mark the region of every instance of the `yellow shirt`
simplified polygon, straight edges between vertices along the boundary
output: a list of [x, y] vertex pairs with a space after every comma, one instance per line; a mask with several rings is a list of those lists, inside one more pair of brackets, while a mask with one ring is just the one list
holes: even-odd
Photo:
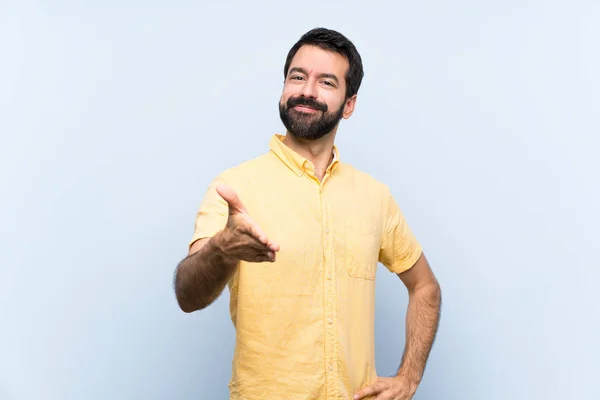
[[321, 183], [315, 176], [313, 164], [286, 146], [281, 135], [272, 135], [269, 152], [224, 171], [210, 184], [196, 216], [195, 230], [190, 244], [201, 238], [209, 237], [224, 228], [228, 213], [227, 205], [214, 189], [218, 183], [226, 183], [234, 189], [250, 215], [269, 237], [280, 245], [275, 262], [255, 263], [242, 262], [229, 283], [231, 318], [236, 330], [236, 344], [229, 387], [231, 399], [257, 400], [278, 399], [294, 400], [325, 399], [351, 399], [355, 392], [377, 379], [374, 356], [374, 310], [376, 269], [379, 261], [395, 274], [410, 268], [420, 256], [421, 248], [407, 224], [388, 187], [366, 174], [340, 161], [338, 149], [334, 146], [334, 159]]

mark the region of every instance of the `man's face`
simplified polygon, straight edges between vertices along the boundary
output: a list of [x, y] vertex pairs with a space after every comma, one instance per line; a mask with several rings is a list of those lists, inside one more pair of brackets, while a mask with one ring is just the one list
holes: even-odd
[[348, 118], [354, 109], [355, 96], [346, 100], [346, 88], [345, 75], [349, 66], [348, 61], [340, 54], [324, 50], [315, 46], [304, 45], [300, 48], [292, 60], [279, 104], [280, 117], [284, 125], [290, 134], [300, 139], [315, 140], [331, 132], [337, 125], [341, 118]]

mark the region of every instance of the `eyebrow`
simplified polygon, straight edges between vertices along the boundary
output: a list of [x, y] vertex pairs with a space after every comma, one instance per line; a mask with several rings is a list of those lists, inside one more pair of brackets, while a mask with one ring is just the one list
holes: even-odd
[[[334, 80], [339, 85], [339, 81], [336, 75], [329, 73], [321, 73], [320, 75], [319, 73], [319, 78], [328, 78]], [[292, 67], [289, 72], [290, 74], [294, 72], [298, 72], [304, 74], [304, 75], [308, 75], [307, 71], [304, 69], [300, 67]]]

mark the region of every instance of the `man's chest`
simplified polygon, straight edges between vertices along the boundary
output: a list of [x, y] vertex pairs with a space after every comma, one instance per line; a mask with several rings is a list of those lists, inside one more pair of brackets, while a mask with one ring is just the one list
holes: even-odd
[[[316, 184], [282, 188], [274, 186], [262, 187], [259, 192], [254, 193], [247, 205], [250, 216], [257, 222], [270, 239], [278, 243], [280, 248], [274, 270], [268, 270], [268, 276], [275, 280], [280, 275], [282, 279], [305, 281], [307, 276], [317, 280], [323, 279], [323, 274], [370, 280], [374, 278], [385, 221], [384, 205], [377, 194], [351, 186], [343, 187], [320, 187]], [[280, 273], [276, 272], [278, 266], [282, 267]]]

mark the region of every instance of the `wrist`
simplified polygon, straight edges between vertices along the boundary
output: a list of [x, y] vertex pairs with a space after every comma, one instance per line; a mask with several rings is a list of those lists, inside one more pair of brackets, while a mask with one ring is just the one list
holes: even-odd
[[399, 372], [395, 379], [399, 381], [401, 385], [407, 389], [411, 396], [415, 394], [418, 388], [420, 383], [420, 379], [419, 379], [413, 375], [412, 376], [404, 372]]
[[414, 371], [404, 367], [402, 367], [398, 370], [397, 377], [407, 381], [412, 385], [416, 386], [420, 384], [421, 380], [421, 375]]

